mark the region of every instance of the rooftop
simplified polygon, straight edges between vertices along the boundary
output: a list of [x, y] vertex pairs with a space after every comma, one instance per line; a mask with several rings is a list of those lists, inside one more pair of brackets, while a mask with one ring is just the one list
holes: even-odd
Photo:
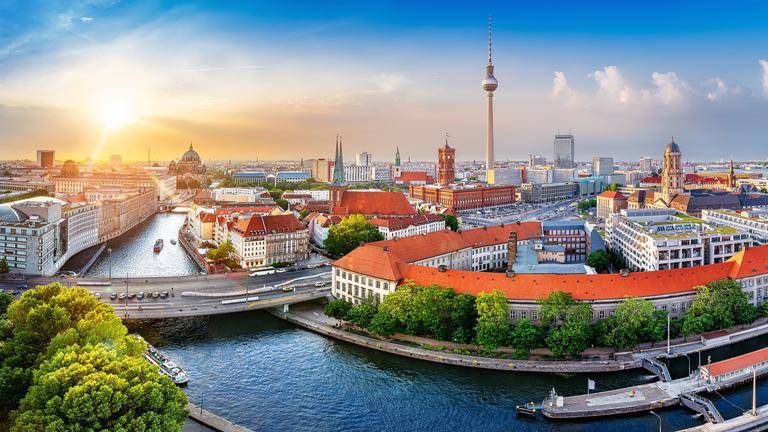
[[768, 360], [768, 348], [763, 348], [758, 350], [728, 359], [706, 365], [701, 366], [701, 368], [707, 371], [710, 376], [718, 376], [726, 373], [743, 370], [761, 362]]

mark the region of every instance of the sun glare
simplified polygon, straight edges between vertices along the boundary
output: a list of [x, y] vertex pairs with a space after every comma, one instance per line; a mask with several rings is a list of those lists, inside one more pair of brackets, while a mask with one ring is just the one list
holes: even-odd
[[133, 124], [139, 120], [139, 116], [132, 101], [128, 98], [122, 97], [111, 97], [103, 101], [98, 108], [95, 116], [105, 129], [111, 131]]

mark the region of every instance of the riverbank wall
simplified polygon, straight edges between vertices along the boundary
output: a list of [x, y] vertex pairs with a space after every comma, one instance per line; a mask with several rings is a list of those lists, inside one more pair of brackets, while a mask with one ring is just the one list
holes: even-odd
[[330, 337], [361, 346], [411, 358], [445, 364], [482, 369], [528, 372], [563, 373], [584, 373], [613, 372], [637, 368], [641, 366], [639, 361], [593, 360], [572, 360], [550, 361], [523, 360], [507, 359], [474, 356], [440, 351], [434, 351], [348, 332], [306, 316], [291, 312], [285, 312], [272, 308], [267, 311], [278, 317], [308, 330]]
[[188, 417], [194, 421], [212, 430], [220, 432], [254, 432], [251, 430], [233, 423], [201, 407], [191, 403], [188, 403], [187, 407], [188, 413]]
[[184, 226], [183, 224], [178, 233], [178, 240], [187, 253], [195, 262], [199, 268], [208, 271], [208, 266], [204, 259], [200, 255], [191, 243], [187, 240], [186, 235], [184, 231]]

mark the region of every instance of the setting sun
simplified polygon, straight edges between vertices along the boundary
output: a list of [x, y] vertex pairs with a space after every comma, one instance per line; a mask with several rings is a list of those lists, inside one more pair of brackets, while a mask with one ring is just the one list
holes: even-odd
[[122, 96], [113, 96], [104, 99], [95, 112], [95, 117], [106, 130], [114, 130], [137, 122], [140, 117], [136, 110], [134, 103], [130, 98]]

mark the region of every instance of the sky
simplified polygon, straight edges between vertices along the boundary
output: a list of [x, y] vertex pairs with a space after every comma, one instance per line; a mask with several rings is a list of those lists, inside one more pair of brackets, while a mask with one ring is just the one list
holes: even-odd
[[460, 160], [484, 160], [486, 97], [480, 86], [487, 60], [488, 15], [493, 15], [493, 60], [499, 87], [494, 96], [496, 159], [526, 159], [531, 152], [552, 158], [552, 135], [570, 130], [576, 137], [576, 159], [585, 161], [596, 155], [632, 161], [644, 156], [659, 157], [673, 135], [687, 160], [764, 160], [768, 158], [768, 18], [768, 3], [759, 1], [577, 1], [440, 2], [308, 1], [200, 2], [85, 0], [64, 1], [0, 0], [0, 159], [34, 158], [34, 149], [55, 148], [58, 159], [105, 159], [116, 153], [129, 160], [164, 160], [179, 158], [191, 141], [204, 160], [288, 159], [333, 157], [335, 135], [342, 134], [346, 159], [366, 150], [378, 161], [392, 160], [398, 145], [404, 158], [433, 161], [447, 131]]

